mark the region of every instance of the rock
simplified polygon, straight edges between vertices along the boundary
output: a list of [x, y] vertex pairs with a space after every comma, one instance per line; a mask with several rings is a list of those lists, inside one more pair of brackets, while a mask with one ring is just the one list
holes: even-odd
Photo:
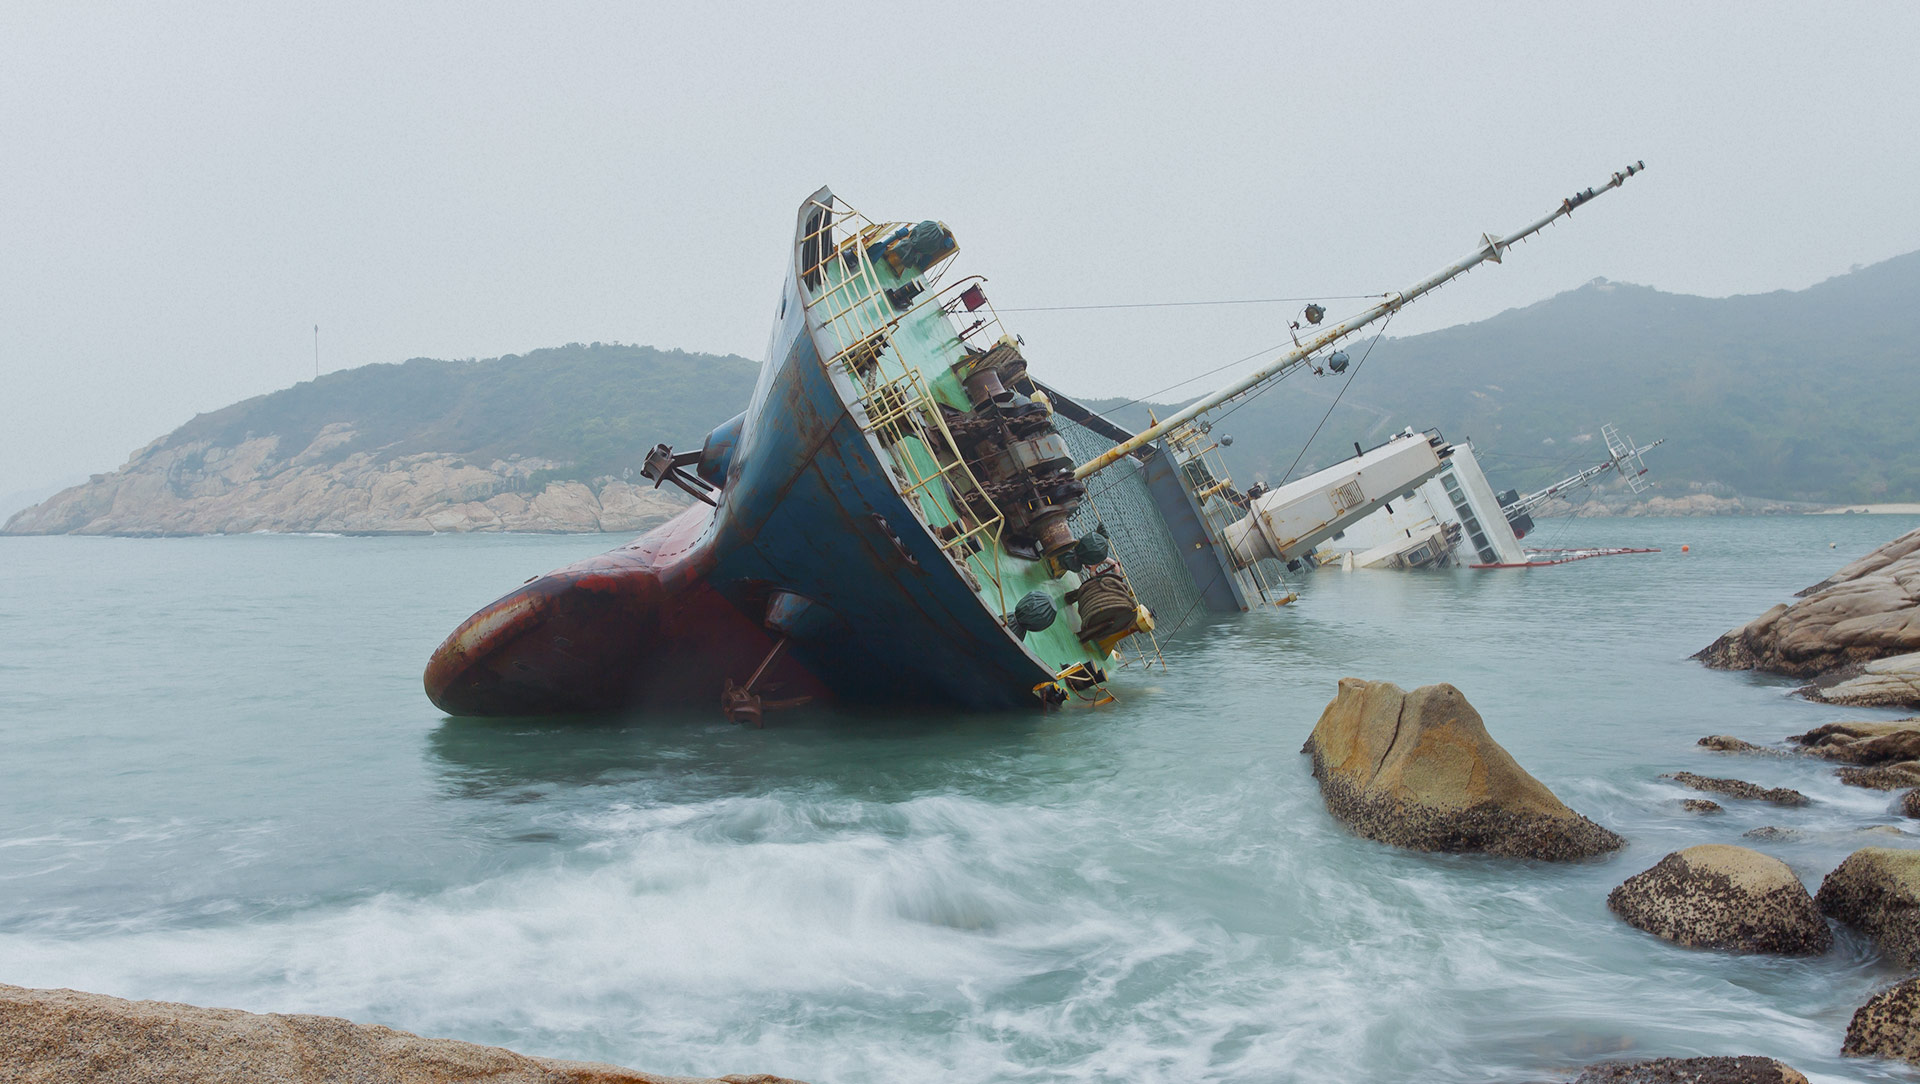
[[1777, 756], [1785, 755], [1783, 750], [1757, 745], [1732, 736], [1722, 735], [1711, 735], [1698, 740], [1697, 745], [1717, 751], [1769, 755]]
[[1824, 758], [1859, 765], [1874, 765], [1920, 759], [1920, 718], [1889, 722], [1844, 722], [1825, 724], [1805, 733], [1791, 736], [1788, 740], [1804, 747], [1806, 752]]
[[1920, 851], [1868, 846], [1853, 853], [1824, 879], [1814, 900], [1821, 912], [1867, 935], [1881, 952], [1905, 968], [1920, 966]]
[[1756, 669], [1815, 679], [1805, 694], [1830, 703], [1920, 705], [1920, 529], [1915, 529], [1804, 591], [1795, 602], [1779, 604], [1741, 628], [1729, 631], [1694, 657], [1715, 668]]
[[1835, 773], [1842, 783], [1863, 788], [1887, 791], [1910, 788], [1920, 784], [1920, 765], [1910, 766], [1904, 764], [1867, 767], [1846, 767], [1838, 769]]
[[1809, 804], [1809, 800], [1800, 792], [1785, 788], [1762, 788], [1754, 784], [1734, 779], [1711, 778], [1684, 771], [1666, 774], [1662, 778], [1670, 779], [1697, 790], [1721, 794], [1731, 797], [1754, 800], [1762, 800], [1785, 806], [1803, 806]]
[[[6, 1079], [24, 1084], [55, 1084], [97, 1080], [138, 1084], [191, 1081], [195, 1084], [254, 1084], [265, 1081], [293, 1084], [352, 1081], [422, 1084], [483, 1080], [490, 1084], [715, 1084], [706, 1078], [666, 1077], [602, 1064], [529, 1057], [504, 1049], [445, 1039], [428, 1039], [378, 1026], [315, 1015], [260, 1014], [155, 1001], [132, 1001], [69, 990], [34, 990], [0, 984], [0, 1051], [5, 1051]], [[795, 1084], [774, 1076], [754, 1075], [717, 1078], [730, 1084]]]
[[1550, 860], [1570, 860], [1612, 851], [1625, 844], [1619, 836], [1570, 810], [1488, 735], [1482, 719], [1456, 687], [1443, 683], [1406, 692], [1391, 683], [1344, 678], [1301, 752], [1312, 756], [1312, 772], [1333, 815], [1363, 837], [1416, 850], [1485, 853]]
[[1841, 1051], [1844, 1056], [1892, 1058], [1920, 1064], [1920, 978], [1907, 980], [1871, 998], [1856, 1011], [1851, 1020]]
[[229, 447], [200, 439], [171, 444], [166, 437], [139, 451], [118, 470], [73, 487], [13, 516], [0, 533], [170, 536], [265, 531], [289, 533], [408, 534], [478, 531], [566, 532], [645, 531], [682, 511], [690, 502], [676, 491], [639, 487], [617, 480], [533, 482], [533, 475], [561, 464], [540, 458], [517, 458], [483, 467], [449, 454], [429, 453], [395, 456], [380, 450], [352, 450], [358, 436], [350, 425], [326, 425], [307, 446], [288, 455], [277, 436], [251, 437]]
[[1920, 818], [1920, 789], [1906, 791], [1901, 797], [1899, 808], [1903, 816], [1910, 818]]
[[1787, 955], [1819, 955], [1831, 948], [1832, 934], [1800, 881], [1782, 861], [1744, 847], [1710, 843], [1670, 854], [1650, 869], [1630, 878], [1608, 895], [1608, 907], [1633, 926], [1684, 946]]
[[1715, 1057], [1665, 1058], [1642, 1061], [1607, 1063], [1587, 1066], [1572, 1084], [1807, 1084], [1807, 1077], [1775, 1059], [1756, 1056], [1719, 1056]]
[[1703, 799], [1684, 799], [1679, 803], [1684, 811], [1707, 814], [1712, 813], [1720, 813], [1724, 811], [1723, 807], [1714, 801]]
[[1799, 838], [1803, 833], [1797, 829], [1774, 826], [1764, 826], [1747, 831], [1742, 834], [1742, 838], [1766, 841], [1784, 841]]
[[1799, 690], [1806, 697], [1824, 703], [1854, 706], [1920, 706], [1920, 652], [1912, 652], [1843, 667], [1819, 676], [1814, 683]]

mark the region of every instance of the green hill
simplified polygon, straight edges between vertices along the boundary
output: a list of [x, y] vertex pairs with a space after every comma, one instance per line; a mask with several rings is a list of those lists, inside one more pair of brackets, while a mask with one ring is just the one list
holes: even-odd
[[[1600, 459], [1598, 427], [1608, 421], [1642, 442], [1668, 438], [1648, 463], [1670, 492], [1696, 482], [1755, 497], [1826, 502], [1920, 501], [1920, 252], [1791, 292], [1710, 299], [1603, 281], [1476, 323], [1410, 337], [1351, 342], [1354, 381], [1293, 473], [1295, 477], [1409, 425], [1474, 439], [1497, 483], [1528, 488]], [[549, 476], [589, 478], [637, 470], [647, 449], [662, 440], [684, 450], [746, 404], [758, 364], [743, 358], [593, 342], [480, 361], [414, 360], [343, 371], [197, 417], [163, 440], [163, 447], [201, 440], [232, 447], [251, 435], [278, 434], [284, 449], [305, 448], [328, 423], [351, 422], [356, 439], [329, 454], [376, 450], [392, 456], [428, 452], [467, 456], [481, 463], [515, 454], [569, 463]], [[1344, 377], [1298, 374], [1219, 418], [1216, 430], [1236, 437], [1228, 459], [1242, 482], [1281, 479], [1341, 388]], [[1090, 404], [1137, 428], [1156, 405], [1092, 400]]]
[[[1567, 468], [1599, 461], [1599, 427], [1610, 421], [1641, 442], [1668, 439], [1647, 461], [1668, 489], [1717, 484], [1747, 496], [1825, 502], [1920, 500], [1920, 304], [1920, 252], [1829, 279], [1806, 290], [1710, 299], [1603, 281], [1476, 323], [1378, 343], [1293, 476], [1409, 425], [1474, 439], [1497, 483], [1522, 487], [1545, 484]], [[1279, 480], [1326, 412], [1344, 377], [1297, 374], [1216, 422], [1216, 431], [1236, 437], [1228, 458], [1238, 478]], [[1123, 425], [1143, 422], [1143, 405], [1115, 410]], [[1364, 336], [1347, 347], [1356, 363], [1368, 349]]]
[[744, 408], [757, 373], [757, 363], [732, 355], [714, 355], [599, 342], [563, 346], [479, 361], [444, 361], [421, 358], [342, 371], [196, 417], [165, 438], [162, 448], [202, 440], [231, 448], [251, 435], [279, 435], [282, 449], [304, 449], [326, 425], [343, 422], [353, 425], [357, 438], [333, 452], [337, 457], [377, 449], [391, 457], [420, 453], [447, 453], [485, 462], [514, 455], [552, 459], [571, 464], [555, 475], [586, 478], [639, 469], [646, 451], [660, 441], [682, 449], [696, 446], [711, 428]]

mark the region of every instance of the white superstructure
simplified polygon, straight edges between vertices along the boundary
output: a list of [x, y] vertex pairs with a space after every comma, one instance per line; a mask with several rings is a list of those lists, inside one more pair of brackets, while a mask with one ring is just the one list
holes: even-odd
[[1225, 540], [1235, 567], [1244, 568], [1266, 558], [1289, 562], [1311, 553], [1316, 545], [1345, 528], [1368, 519], [1375, 509], [1381, 509], [1402, 492], [1421, 485], [1444, 470], [1448, 448], [1437, 435], [1419, 434], [1409, 429], [1384, 444], [1316, 473], [1250, 498], [1247, 515], [1225, 528]]
[[1612, 471], [1617, 472], [1634, 494], [1644, 491], [1646, 469], [1639, 456], [1663, 441], [1641, 448], [1624, 439], [1611, 424], [1603, 427], [1610, 459], [1524, 497], [1513, 490], [1497, 493], [1487, 479], [1468, 440], [1457, 443], [1444, 468], [1429, 481], [1384, 504], [1382, 509], [1327, 539], [1312, 552], [1316, 564], [1358, 568], [1414, 568], [1447, 566], [1508, 567], [1561, 562], [1542, 554], [1532, 554], [1519, 543], [1534, 529], [1530, 513], [1555, 497]]
[[1454, 564], [1515, 564], [1528, 560], [1514, 526], [1508, 522], [1497, 496], [1480, 467], [1469, 440], [1457, 444], [1444, 466], [1430, 479], [1384, 502], [1381, 509], [1320, 544], [1313, 554], [1319, 564], [1337, 563], [1358, 568], [1402, 568], [1443, 567]]

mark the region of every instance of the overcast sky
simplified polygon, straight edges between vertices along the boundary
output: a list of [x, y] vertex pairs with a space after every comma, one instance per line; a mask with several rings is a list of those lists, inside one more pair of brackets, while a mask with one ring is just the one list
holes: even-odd
[[[598, 339], [762, 356], [796, 204], [823, 182], [874, 218], [945, 220], [1001, 307], [1372, 293], [1403, 285], [1470, 251], [1480, 231], [1510, 231], [1637, 158], [1649, 171], [1509, 257], [1407, 310], [1391, 335], [1478, 319], [1602, 277], [1710, 296], [1798, 287], [1920, 247], [1920, 4], [1287, 5], [886, 3], [876, 5], [394, 4], [89, 5], [5, 0], [0, 18], [0, 495], [103, 471], [196, 413], [312, 377], [315, 323], [325, 370], [417, 357], [485, 356]], [[1009, 314], [1039, 373], [1073, 392], [1139, 394], [1285, 339], [1287, 307]]]

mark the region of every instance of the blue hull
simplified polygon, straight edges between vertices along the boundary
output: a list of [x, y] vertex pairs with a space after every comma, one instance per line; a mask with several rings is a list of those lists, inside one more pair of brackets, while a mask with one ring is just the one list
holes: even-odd
[[[543, 576], [481, 610], [446, 639], [429, 664], [425, 683], [434, 703], [454, 714], [530, 714], [653, 705], [712, 706], [726, 681], [746, 681], [755, 662], [784, 636], [784, 654], [771, 671], [780, 684], [844, 702], [986, 710], [1043, 707], [1035, 687], [1053, 685], [1057, 674], [995, 613], [946, 553], [901, 492], [878, 440], [855, 419], [862, 392], [848, 374], [823, 360], [823, 333], [803, 291], [804, 265], [798, 240], [769, 351], [742, 425], [717, 431], [697, 472], [716, 485], [702, 506], [619, 551]], [[776, 599], [803, 608], [777, 627]], [[593, 590], [629, 600], [618, 605], [580, 600]], [[672, 608], [679, 632], [663, 632], [661, 616]]]

